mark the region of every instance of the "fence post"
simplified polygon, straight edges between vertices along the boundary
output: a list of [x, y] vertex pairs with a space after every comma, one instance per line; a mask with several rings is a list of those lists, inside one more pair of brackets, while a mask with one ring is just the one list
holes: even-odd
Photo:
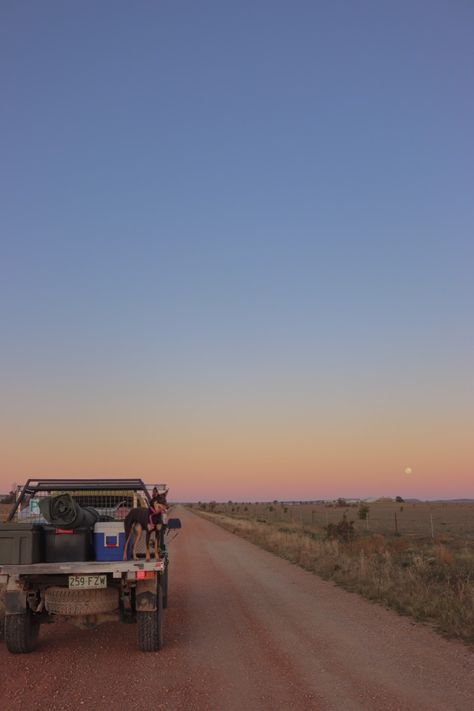
[[394, 516], [395, 530], [395, 535], [398, 535], [399, 531], [398, 530], [398, 525], [397, 514], [398, 513], [394, 512]]
[[432, 513], [430, 513], [431, 532], [431, 536], [433, 540], [434, 538], [434, 526]]

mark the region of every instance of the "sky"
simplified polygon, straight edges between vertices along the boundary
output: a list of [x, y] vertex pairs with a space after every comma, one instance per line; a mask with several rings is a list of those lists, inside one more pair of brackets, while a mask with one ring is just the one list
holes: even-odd
[[168, 482], [171, 500], [319, 499], [343, 496], [474, 497], [474, 335], [474, 138], [474, 6], [470, 1], [278, 0], [159, 0], [137, 3], [114, 0], [69, 2], [3, 0], [0, 15], [0, 492], [30, 477], [141, 477], [148, 482]]

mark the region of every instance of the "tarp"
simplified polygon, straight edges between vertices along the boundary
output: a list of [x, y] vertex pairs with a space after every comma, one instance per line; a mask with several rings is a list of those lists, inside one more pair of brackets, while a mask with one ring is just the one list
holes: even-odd
[[81, 506], [73, 499], [71, 495], [66, 493], [54, 496], [45, 497], [39, 500], [39, 507], [42, 514], [49, 523], [59, 528], [70, 529], [93, 527], [100, 517], [98, 512], [93, 507], [85, 506]]

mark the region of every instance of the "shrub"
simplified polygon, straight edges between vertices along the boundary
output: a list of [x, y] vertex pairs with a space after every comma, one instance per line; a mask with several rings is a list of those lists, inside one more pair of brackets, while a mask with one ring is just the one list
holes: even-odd
[[352, 541], [355, 538], [354, 521], [348, 521], [345, 512], [342, 518], [337, 524], [329, 523], [325, 528], [326, 534], [326, 538], [330, 540], [337, 540], [344, 543]]

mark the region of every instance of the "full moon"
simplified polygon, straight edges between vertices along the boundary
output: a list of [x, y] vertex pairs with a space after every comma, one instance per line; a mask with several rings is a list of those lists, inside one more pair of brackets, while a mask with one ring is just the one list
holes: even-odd
[[404, 471], [404, 473], [408, 475], [412, 473], [412, 468], [410, 467], [406, 467]]

